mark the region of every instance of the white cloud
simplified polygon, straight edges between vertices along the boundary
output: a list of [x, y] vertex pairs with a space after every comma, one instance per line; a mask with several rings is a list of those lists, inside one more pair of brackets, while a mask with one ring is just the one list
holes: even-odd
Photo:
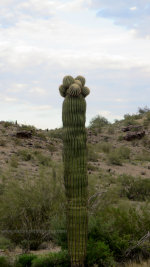
[[45, 95], [46, 94], [46, 90], [42, 88], [38, 87], [35, 87], [31, 89], [30, 88], [29, 93], [31, 93], [37, 95], [37, 94], [40, 95]]
[[137, 10], [137, 7], [136, 6], [132, 7], [129, 9], [133, 11]]
[[0, 95], [0, 101], [3, 102], [17, 102], [18, 100], [19, 99], [15, 98], [3, 95]]
[[105, 110], [101, 110], [103, 111], [99, 111], [98, 114], [108, 119], [108, 121], [112, 122], [116, 119], [120, 120], [124, 117], [116, 114], [113, 114], [112, 112]]
[[48, 111], [52, 110], [52, 107], [49, 105], [37, 105], [35, 106], [27, 104], [24, 104], [23, 107], [28, 110], [37, 111], [37, 112]]
[[27, 84], [17, 83], [15, 83], [11, 85], [12, 86], [5, 90], [8, 92], [15, 93], [21, 92], [26, 88]]

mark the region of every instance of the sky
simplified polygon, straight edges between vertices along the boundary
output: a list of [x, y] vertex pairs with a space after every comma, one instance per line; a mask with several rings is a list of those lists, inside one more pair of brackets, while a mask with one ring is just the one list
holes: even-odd
[[42, 129], [54, 129], [62, 126], [62, 107], [63, 99], [59, 94], [59, 87], [65, 75], [71, 75], [75, 77], [80, 74], [86, 78], [86, 84], [91, 90], [90, 95], [86, 98], [87, 104], [87, 126], [90, 120], [98, 114], [105, 117], [112, 122], [116, 119], [122, 119], [124, 114], [128, 114], [136, 113], [139, 107], [150, 106], [150, 0], [46, 0], [0, 0], [0, 120], [16, 121], [21, 124], [30, 124]]

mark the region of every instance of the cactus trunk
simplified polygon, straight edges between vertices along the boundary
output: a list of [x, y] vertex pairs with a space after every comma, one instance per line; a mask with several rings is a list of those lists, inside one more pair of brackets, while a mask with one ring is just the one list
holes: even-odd
[[[71, 259], [71, 267], [83, 267], [86, 253], [87, 236], [88, 224], [88, 215], [87, 202], [88, 194], [87, 163], [87, 153], [86, 142], [87, 138], [86, 134], [85, 123], [86, 103], [84, 94], [82, 94], [82, 89], [80, 85], [74, 86], [74, 82], [66, 92], [65, 99], [63, 103], [63, 110], [62, 114], [63, 126], [63, 151], [64, 173], [64, 179], [67, 202], [66, 212], [67, 218], [67, 225], [68, 247], [69, 252]], [[77, 90], [77, 86], [79, 86], [79, 90]]]

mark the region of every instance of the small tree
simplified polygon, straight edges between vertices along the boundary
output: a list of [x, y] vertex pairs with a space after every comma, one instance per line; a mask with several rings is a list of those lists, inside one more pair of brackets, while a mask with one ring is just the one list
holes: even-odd
[[108, 120], [104, 117], [99, 115], [95, 116], [95, 117], [91, 119], [89, 126], [91, 128], [100, 128], [109, 124]]

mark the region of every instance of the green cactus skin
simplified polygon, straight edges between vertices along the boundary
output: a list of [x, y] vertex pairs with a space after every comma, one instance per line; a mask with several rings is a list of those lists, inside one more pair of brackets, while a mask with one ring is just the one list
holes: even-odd
[[87, 236], [88, 226], [88, 209], [87, 205], [88, 195], [88, 189], [87, 166], [87, 148], [86, 144], [87, 138], [86, 132], [85, 125], [86, 102], [84, 96], [80, 93], [78, 96], [67, 93], [67, 95], [64, 100], [63, 105], [62, 117], [63, 123], [63, 151], [64, 173], [64, 180], [67, 203], [66, 211], [67, 221], [68, 250], [71, 258], [71, 267], [84, 267], [84, 261], [86, 253]]
[[90, 89], [87, 87], [83, 87], [81, 91], [82, 91], [82, 95], [85, 97], [90, 94]]
[[82, 85], [83, 86], [84, 86], [86, 81], [84, 77], [79, 75], [80, 76], [78, 76], [74, 79], [77, 80], [81, 81]]
[[82, 85], [81, 81], [77, 80], [74, 81], [74, 83], [78, 84], [82, 89]]
[[59, 91], [61, 96], [64, 97], [66, 96], [66, 88], [62, 85], [59, 86]]
[[69, 76], [65, 76], [63, 79], [63, 84], [66, 89], [68, 89], [70, 85], [74, 83], [74, 78], [72, 76], [68, 75]]
[[81, 93], [81, 88], [78, 84], [74, 83], [69, 87], [68, 91], [67, 89], [67, 94], [69, 94], [71, 96], [79, 96]]

